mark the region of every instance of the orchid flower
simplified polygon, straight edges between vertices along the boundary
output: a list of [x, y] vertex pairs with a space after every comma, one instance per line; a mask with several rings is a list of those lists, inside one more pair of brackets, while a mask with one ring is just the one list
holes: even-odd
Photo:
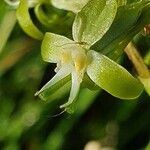
[[46, 33], [43, 40], [42, 45], [41, 51], [42, 57], [44, 61], [57, 64], [55, 71], [56, 75], [38, 91], [35, 95], [39, 95], [49, 88], [53, 86], [71, 74], [71, 79], [72, 83], [69, 97], [68, 102], [60, 106], [60, 108], [68, 109], [77, 97], [82, 83], [86, 74], [96, 85], [105, 90], [114, 96], [123, 99], [132, 99], [137, 97], [141, 92], [143, 88], [140, 82], [131, 75], [128, 71], [118, 64], [112, 60], [102, 54], [95, 51], [91, 49], [91, 46], [104, 36], [103, 35], [107, 32], [113, 21], [116, 14], [117, 8], [117, 4], [116, 0], [90, 0], [76, 16], [75, 20], [73, 24], [73, 40], [67, 38], [63, 36], [51, 33]]

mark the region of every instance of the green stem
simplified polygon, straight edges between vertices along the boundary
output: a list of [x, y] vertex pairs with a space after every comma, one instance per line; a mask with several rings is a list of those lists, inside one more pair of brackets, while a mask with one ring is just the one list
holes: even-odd
[[141, 78], [146, 78], [150, 77], [150, 73], [146, 65], [145, 65], [143, 60], [137, 49], [134, 45], [134, 44], [130, 42], [126, 48], [125, 47], [125, 51], [129, 58], [133, 64], [138, 74]]
[[143, 84], [145, 88], [145, 89], [150, 96], [150, 72], [146, 65], [145, 65], [143, 60], [141, 56], [136, 48], [133, 43], [129, 43], [127, 47], [126, 46], [125, 51], [132, 63], [133, 63], [134, 67], [135, 68], [138, 75], [138, 77]]

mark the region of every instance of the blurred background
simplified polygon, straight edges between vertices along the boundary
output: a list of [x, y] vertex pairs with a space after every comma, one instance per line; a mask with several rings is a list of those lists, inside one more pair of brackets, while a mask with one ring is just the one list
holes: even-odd
[[[150, 98], [145, 91], [141, 95], [138, 99], [128, 101], [117, 99], [104, 91], [103, 90], [91, 91], [85, 88], [81, 89], [74, 114], [70, 114], [64, 113], [59, 115], [60, 111], [59, 106], [66, 101], [69, 93], [69, 83], [62, 90], [57, 92], [50, 96], [48, 101], [44, 101], [34, 96], [35, 92], [41, 88], [44, 84], [52, 78], [55, 73], [53, 69], [57, 66], [54, 64], [49, 64], [44, 62], [41, 57], [40, 52], [41, 41], [38, 41], [31, 38], [24, 33], [16, 21], [15, 10], [6, 5], [2, 0], [0, 0], [0, 150], [114, 150], [118, 149], [123, 150], [150, 150], [150, 146], [149, 142], [150, 136]], [[65, 11], [56, 10], [51, 8], [51, 14], [58, 12], [59, 17], [67, 16], [62, 22], [53, 22], [51, 26], [48, 28], [43, 27], [34, 17], [32, 10], [30, 12], [34, 19], [37, 25], [43, 32], [48, 31], [71, 37], [71, 27], [74, 17], [74, 15]], [[137, 46], [144, 56], [145, 52], [150, 50], [150, 36], [139, 35], [135, 40]], [[122, 58], [122, 65], [129, 70], [132, 71], [132, 65], [125, 55]]]

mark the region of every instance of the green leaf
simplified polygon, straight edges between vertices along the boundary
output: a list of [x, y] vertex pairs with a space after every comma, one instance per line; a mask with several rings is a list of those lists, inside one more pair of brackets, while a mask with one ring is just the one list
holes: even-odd
[[46, 26], [47, 27], [51, 24], [50, 20], [43, 10], [42, 8], [42, 4], [38, 4], [38, 6], [37, 4], [34, 10], [34, 11], [36, 15], [36, 16], [40, 22], [42, 24]]
[[49, 32], [45, 34], [42, 44], [41, 50], [41, 54], [44, 61], [56, 63], [59, 61], [62, 55], [61, 54], [62, 50], [73, 49], [77, 49], [82, 48], [73, 41], [63, 36], [55, 34]]
[[57, 8], [66, 10], [71, 11], [75, 13], [78, 13], [86, 4], [89, 0], [79, 0], [81, 1], [75, 0], [52, 0], [51, 2], [53, 3], [51, 4]]
[[75, 41], [80, 42], [85, 42], [90, 46], [92, 45], [103, 37], [103, 35], [107, 32], [111, 25], [115, 17], [117, 10], [117, 4], [116, 0], [90, 0], [85, 6], [77, 15], [74, 22], [73, 27], [73, 37]]
[[0, 53], [1, 53], [7, 42], [9, 37], [10, 37], [12, 31], [16, 23], [16, 14], [14, 10], [10, 10], [12, 11], [7, 11], [4, 16], [2, 21], [0, 23], [0, 32], [1, 30], [0, 39], [1, 39], [0, 42]]
[[128, 43], [132, 40], [135, 35], [139, 33], [143, 29], [145, 25], [150, 23], [150, 5], [148, 5], [148, 2], [146, 3], [140, 1], [141, 4], [129, 5], [127, 5], [123, 7], [119, 7], [116, 17], [112, 25], [108, 31], [103, 37], [103, 38], [90, 48], [98, 51], [99, 51], [110, 58], [114, 60], [117, 60], [123, 53], [124, 48], [126, 47]]
[[22, 28], [27, 34], [33, 38], [40, 40], [44, 39], [43, 38], [43, 33], [35, 26], [30, 17], [30, 15], [28, 9], [29, 5], [28, 7], [28, 1], [26, 0], [21, 0], [20, 3], [20, 4], [17, 10], [17, 18], [19, 23]]
[[119, 7], [115, 18], [114, 21], [111, 26], [107, 32], [102, 38], [102, 39], [98, 41], [95, 45], [93, 45], [92, 49], [100, 51], [103, 51], [104, 49], [104, 54], [106, 54], [110, 52], [112, 50], [116, 50], [119, 45], [118, 43], [121, 43], [122, 40], [127, 37], [127, 35], [131, 32], [130, 30], [136, 25], [137, 21], [138, 20], [141, 13], [141, 9], [137, 8], [131, 8], [130, 6], [126, 5], [127, 6]]
[[122, 99], [133, 99], [139, 96], [141, 93], [143, 89], [143, 85], [135, 78], [125, 69], [121, 66], [116, 63], [107, 57], [94, 51], [89, 51], [89, 55], [91, 58], [91, 63], [88, 65], [87, 72], [90, 78], [99, 86], [106, 91], [114, 96], [119, 98]]

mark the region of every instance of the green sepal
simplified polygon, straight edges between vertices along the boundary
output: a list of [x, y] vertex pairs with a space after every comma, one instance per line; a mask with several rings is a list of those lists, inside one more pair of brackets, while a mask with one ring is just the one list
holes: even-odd
[[124, 68], [118, 64], [107, 57], [97, 52], [91, 50], [90, 52], [89, 50], [89, 56], [91, 60], [89, 60], [90, 62], [87, 68], [87, 73], [93, 82], [94, 82], [100, 87], [105, 90], [112, 95], [118, 98], [123, 99], [133, 99], [138, 97], [141, 93], [143, 89], [143, 85], [135, 78]]
[[63, 36], [56, 34], [52, 34], [54, 33], [47, 32], [44, 37], [41, 48], [41, 53], [43, 60], [49, 62], [56, 63], [60, 60], [62, 56], [61, 54], [62, 50], [80, 49], [82, 49], [82, 47], [81, 47], [73, 41]]
[[43, 33], [36, 27], [32, 21], [31, 17], [30, 16], [29, 12], [28, 8], [29, 10], [28, 1], [26, 0], [20, 0], [20, 3], [16, 13], [18, 21], [23, 30], [30, 36], [35, 39], [40, 40], [44, 39], [43, 38]]
[[115, 17], [117, 10], [117, 4], [116, 0], [90, 0], [77, 15], [74, 22], [73, 27], [73, 37], [76, 42], [83, 42], [88, 43], [86, 44], [90, 46], [89, 47], [102, 38], [105, 33], [107, 32], [111, 25]]

